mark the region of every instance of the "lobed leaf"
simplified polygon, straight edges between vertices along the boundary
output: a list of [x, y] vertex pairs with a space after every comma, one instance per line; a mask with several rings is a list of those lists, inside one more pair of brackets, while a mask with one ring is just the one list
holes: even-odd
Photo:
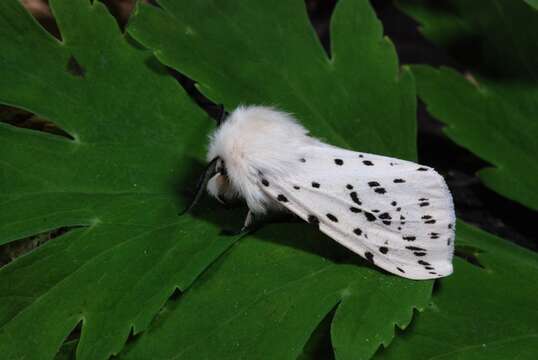
[[427, 105], [428, 111], [448, 125], [444, 130], [448, 137], [457, 143], [469, 149], [495, 166], [479, 170], [478, 175], [486, 186], [535, 210], [538, 209], [538, 193], [535, 186], [538, 181], [538, 166], [534, 160], [535, 155], [538, 151], [538, 124], [535, 120], [538, 116], [538, 86], [518, 83], [506, 84], [479, 78], [478, 82], [468, 80], [453, 70], [446, 68], [437, 69], [427, 66], [413, 66], [413, 71], [417, 79], [417, 92]]
[[0, 352], [4, 358], [52, 359], [65, 338], [82, 321], [82, 331], [77, 350], [79, 359], [105, 359], [121, 349], [130, 331], [137, 333], [144, 329], [176, 287], [184, 289], [220, 254], [233, 242], [234, 238], [218, 236], [220, 229], [213, 218], [178, 217], [178, 212], [184, 205], [176, 190], [196, 170], [210, 122], [149, 52], [133, 47], [121, 33], [114, 19], [101, 3], [84, 0], [54, 0], [50, 3], [61, 32], [61, 41], [48, 34], [23, 8], [18, 0], [8, 0], [0, 2], [0, 103], [28, 110], [54, 123], [69, 134], [70, 138], [0, 124], [0, 244], [60, 228], [68, 228], [68, 232], [0, 269]]
[[[417, 81], [417, 92], [432, 114], [447, 125], [444, 132], [453, 140], [495, 166], [479, 171], [479, 176], [486, 186], [533, 209], [538, 209], [538, 194], [535, 188], [538, 178], [538, 168], [533, 158], [538, 151], [538, 126], [535, 120], [538, 115], [538, 44], [534, 35], [538, 30], [538, 12], [520, 0], [494, 0], [464, 1], [454, 0], [449, 3], [455, 11], [434, 10], [423, 1], [401, 1], [400, 6], [423, 25], [422, 32], [427, 38], [444, 47], [465, 65], [473, 68], [473, 75], [462, 76], [446, 68], [438, 70], [425, 66], [417, 66], [413, 68]], [[470, 40], [480, 54], [470, 54], [467, 47], [464, 52], [458, 45]]]
[[[333, 15], [330, 57], [324, 52], [309, 23], [302, 1], [263, 2], [259, 1], [199, 1], [180, 4], [174, 1], [159, 0], [159, 7], [139, 4], [127, 30], [134, 38], [153, 51], [160, 61], [196, 80], [202, 93], [217, 103], [223, 103], [230, 109], [241, 103], [275, 105], [296, 115], [314, 134], [340, 146], [412, 159], [416, 157], [414, 82], [407, 69], [399, 72], [396, 54], [390, 41], [383, 37], [381, 26], [367, 0], [343, 1], [338, 4]], [[213, 358], [293, 358], [298, 356], [319, 323], [336, 307], [331, 330], [337, 358], [369, 358], [381, 344], [389, 344], [394, 335], [394, 325], [405, 326], [409, 321], [414, 307], [422, 307], [429, 295], [432, 282], [415, 282], [385, 275], [364, 267], [334, 264], [327, 249], [311, 255], [310, 244], [319, 235], [281, 226], [280, 230], [267, 231], [246, 239], [235, 247], [197, 282], [195, 287], [176, 303], [170, 305], [165, 315], [128, 350], [126, 358]]]
[[456, 258], [454, 275], [443, 280], [427, 308], [416, 316], [410, 326], [386, 349], [378, 354], [375, 359], [493, 359], [535, 359], [538, 352], [538, 312], [536, 305], [538, 289], [535, 285], [538, 278], [538, 258], [536, 254], [461, 222], [457, 224], [459, 245], [467, 247], [467, 251], [481, 267]]
[[398, 0], [398, 7], [419, 22], [421, 31], [425, 37], [447, 50], [449, 54], [474, 71], [491, 76], [500, 80], [517, 79], [524, 82], [538, 82], [538, 46], [534, 34], [538, 29], [538, 10], [532, 6], [532, 1], [514, 0], [478, 0], [474, 1], [458, 0], [452, 0], [444, 2], [443, 6], [437, 6], [427, 0]]
[[290, 359], [297, 358], [317, 325], [333, 309], [337, 307], [332, 323], [332, 338], [336, 357], [342, 359], [369, 359], [381, 343], [389, 344], [394, 335], [394, 324], [403, 328], [410, 320], [413, 307], [425, 307], [431, 290], [430, 282], [414, 282], [354, 264], [336, 263], [325, 258], [332, 252], [327, 245], [333, 241], [306, 225], [269, 226], [254, 237], [244, 238], [208, 270], [177, 303], [170, 303], [156, 320], [150, 331], [142, 336], [125, 354], [125, 359], [190, 359], [195, 358], [244, 359]]
[[232, 109], [239, 104], [258, 104], [273, 105], [295, 114], [314, 134], [336, 145], [412, 159], [416, 158], [416, 136], [414, 83], [407, 70], [399, 71], [396, 53], [391, 42], [383, 36], [381, 25], [367, 1], [344, 1], [336, 7], [332, 22], [331, 57], [327, 56], [309, 23], [303, 0], [266, 2], [251, 0], [239, 2], [229, 0], [216, 2], [205, 0], [188, 3], [166, 0], [159, 0], [161, 8], [139, 3], [127, 29], [134, 38], [153, 51], [161, 62], [196, 80], [198, 88], [209, 98]]

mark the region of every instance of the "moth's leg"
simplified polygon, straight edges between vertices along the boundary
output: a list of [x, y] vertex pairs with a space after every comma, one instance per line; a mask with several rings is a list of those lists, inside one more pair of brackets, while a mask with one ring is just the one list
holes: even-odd
[[223, 234], [233, 236], [240, 235], [249, 232], [251, 232], [257, 229], [261, 226], [261, 222], [257, 222], [256, 219], [257, 220], [254, 214], [251, 210], [249, 210], [246, 217], [243, 225], [241, 229], [236, 231], [230, 230], [223, 230]]
[[255, 217], [254, 213], [250, 210], [249, 210], [245, 219], [244, 224], [241, 230], [241, 232], [246, 232], [251, 229], [252, 229], [254, 224], [255, 224]]
[[220, 159], [219, 157], [215, 157], [207, 166], [204, 172], [198, 181], [195, 194], [186, 208], [179, 214], [180, 216], [191, 211], [201, 198], [209, 181], [212, 177], [216, 175], [217, 171], [217, 165]]

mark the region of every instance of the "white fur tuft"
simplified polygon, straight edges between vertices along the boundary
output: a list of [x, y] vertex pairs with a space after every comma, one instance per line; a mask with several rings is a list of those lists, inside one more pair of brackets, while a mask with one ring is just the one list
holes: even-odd
[[[240, 106], [233, 111], [222, 125], [211, 134], [207, 160], [211, 160], [218, 156], [224, 161], [230, 183], [230, 187], [226, 191], [226, 195], [230, 197], [237, 195], [245, 200], [250, 210], [257, 213], [264, 213], [268, 208], [280, 206], [259, 189], [259, 174], [274, 176], [288, 173], [295, 168], [297, 163], [303, 155], [302, 149], [307, 145], [311, 145], [320, 141], [308, 136], [308, 131], [302, 126], [289, 114], [269, 107], [257, 106]], [[216, 194], [215, 184], [211, 184], [208, 190], [212, 195]]]

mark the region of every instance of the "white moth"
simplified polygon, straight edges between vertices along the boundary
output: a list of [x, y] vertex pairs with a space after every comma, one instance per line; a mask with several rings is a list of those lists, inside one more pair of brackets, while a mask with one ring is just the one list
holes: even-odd
[[255, 216], [271, 211], [289, 210], [308, 222], [317, 226], [325, 234], [372, 263], [393, 274], [412, 279], [429, 279], [451, 275], [455, 232], [455, 218], [452, 197], [443, 178], [432, 168], [404, 160], [347, 150], [330, 145], [308, 135], [308, 131], [289, 114], [268, 107], [256, 106], [241, 106], [234, 110], [219, 126], [211, 136], [207, 159], [211, 162], [199, 188], [207, 187], [208, 192], [221, 201], [233, 198], [243, 198], [250, 209], [244, 227], [250, 226]]

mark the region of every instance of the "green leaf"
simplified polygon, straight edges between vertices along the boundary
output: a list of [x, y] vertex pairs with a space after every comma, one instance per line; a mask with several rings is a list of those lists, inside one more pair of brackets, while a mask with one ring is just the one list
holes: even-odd
[[520, 0], [479, 0], [475, 1], [457, 0], [457, 5], [464, 21], [472, 27], [478, 37], [482, 39], [483, 44], [483, 55], [482, 64], [487, 65], [492, 64], [499, 74], [522, 77], [526, 81], [538, 82], [538, 43], [535, 35], [538, 31], [538, 11]]
[[395, 2], [398, 8], [420, 23], [419, 27], [421, 34], [434, 43], [447, 47], [462, 39], [473, 35], [473, 29], [458, 14], [442, 7], [436, 6], [428, 7], [426, 0], [400, 0]]
[[538, 10], [538, 0], [525, 0], [525, 2], [534, 8]]
[[392, 343], [390, 347], [379, 354], [375, 359], [489, 359], [535, 359], [538, 352], [538, 311], [536, 304], [538, 289], [535, 284], [538, 278], [538, 255], [470, 226], [460, 222], [457, 226], [459, 244], [467, 247], [470, 256], [474, 257], [483, 268], [476, 266], [456, 257], [454, 275], [442, 281], [426, 310], [418, 314], [407, 330]]
[[147, 47], [153, 49], [161, 62], [196, 80], [200, 90], [216, 103], [222, 103], [231, 109], [240, 104], [265, 104], [277, 106], [295, 114], [314, 134], [340, 146], [353, 147], [357, 150], [386, 154], [412, 159], [416, 158], [416, 136], [414, 84], [406, 69], [399, 75], [397, 58], [393, 45], [383, 34], [381, 25], [366, 0], [344, 1], [336, 7], [332, 24], [331, 59], [325, 54], [308, 20], [303, 1], [242, 1], [240, 5], [230, 0], [217, 2], [206, 0], [185, 3], [169, 0], [159, 0], [160, 8], [139, 3], [128, 29], [129, 33]]
[[458, 144], [467, 148], [495, 166], [480, 170], [478, 174], [484, 184], [499, 193], [523, 204], [535, 210], [538, 209], [538, 193], [535, 188], [538, 181], [538, 165], [534, 159], [538, 151], [538, 122], [538, 86], [519, 83], [501, 83], [479, 78], [478, 83], [473, 79], [468, 79], [448, 68], [435, 69], [428, 66], [414, 66], [413, 71], [416, 77], [418, 94], [427, 105], [428, 112], [448, 125], [444, 130], [447, 135]]
[[328, 253], [327, 244], [333, 241], [306, 225], [289, 225], [268, 227], [254, 237], [245, 238], [205, 273], [178, 302], [169, 304], [149, 331], [124, 356], [128, 359], [183, 359], [204, 358], [235, 359], [239, 358], [278, 359], [297, 358], [316, 326], [331, 309], [338, 306], [332, 322], [332, 337], [336, 357], [342, 359], [368, 359], [381, 343], [387, 344], [392, 340], [395, 323], [403, 328], [410, 320], [412, 306], [425, 307], [431, 290], [429, 282], [418, 283], [390, 275], [381, 274], [376, 270], [351, 264], [338, 264], [325, 258]]
[[17, 0], [0, 1], [0, 103], [26, 109], [53, 122], [70, 134], [72, 139], [15, 127], [0, 122], [0, 244], [67, 226], [68, 232], [0, 269], [0, 352], [3, 358], [48, 359], [53, 357], [71, 330], [82, 320], [82, 335], [77, 349], [78, 359], [104, 359], [119, 351], [131, 330], [137, 333], [145, 328], [176, 287], [186, 289], [201, 271], [231, 244], [234, 238], [218, 236], [220, 228], [212, 217], [177, 216], [184, 203], [176, 192], [199, 167], [197, 160], [203, 151], [206, 134], [212, 124], [148, 52], [132, 47], [120, 32], [114, 19], [100, 2], [57, 0], [50, 2], [62, 35], [62, 41], [53, 38], [25, 11]]
[[445, 2], [444, 7], [436, 6], [426, 0], [398, 0], [399, 7], [421, 24], [421, 31], [430, 40], [447, 49], [450, 54], [465, 65], [485, 74], [494, 75], [501, 80], [508, 78], [517, 78], [525, 82], [538, 82], [538, 44], [535, 35], [538, 31], [538, 11], [521, 0], [452, 0]]
[[[422, 32], [426, 37], [449, 50], [462, 63], [482, 72], [464, 77], [446, 68], [438, 70], [424, 66], [413, 67], [417, 82], [417, 90], [420, 97], [426, 104], [431, 114], [449, 126], [444, 131], [454, 141], [495, 166], [480, 170], [479, 175], [486, 186], [503, 195], [534, 209], [538, 209], [538, 193], [535, 185], [538, 181], [538, 166], [533, 158], [538, 151], [538, 124], [535, 120], [538, 116], [538, 43], [534, 34], [538, 33], [538, 12], [520, 0], [487, 0], [469, 1], [451, 0], [452, 10], [433, 8], [424, 1], [400, 1], [401, 8], [422, 24]], [[467, 48], [457, 45], [472, 38], [476, 48], [484, 50], [478, 59], [473, 59]]]
[[78, 344], [78, 340], [69, 340], [71, 341], [66, 341], [62, 346], [54, 358], [54, 360], [72, 360], [76, 359], [76, 349]]
[[[416, 158], [414, 81], [407, 68], [400, 73], [393, 45], [383, 36], [381, 26], [367, 0], [341, 1], [336, 7], [331, 26], [331, 57], [327, 57], [311, 27], [302, 1], [243, 1], [200, 1], [183, 3], [161, 0], [158, 7], [139, 4], [127, 30], [137, 40], [153, 50], [160, 61], [196, 80], [201, 91], [212, 100], [232, 108], [241, 103], [275, 105], [293, 113], [316, 135], [340, 146], [412, 159]], [[415, 282], [385, 275], [364, 267], [337, 265], [325, 258], [327, 250], [317, 254], [283, 245], [296, 240], [301, 248], [316, 240], [313, 233], [283, 227], [244, 240], [205, 274], [176, 305], [172, 304], [152, 329], [130, 348], [127, 358], [207, 357], [232, 358], [296, 358], [321, 320], [337, 306], [332, 324], [332, 341], [338, 358], [368, 359], [381, 344], [390, 344], [396, 324], [403, 327], [409, 322], [413, 307], [421, 307], [429, 296], [432, 282]]]

